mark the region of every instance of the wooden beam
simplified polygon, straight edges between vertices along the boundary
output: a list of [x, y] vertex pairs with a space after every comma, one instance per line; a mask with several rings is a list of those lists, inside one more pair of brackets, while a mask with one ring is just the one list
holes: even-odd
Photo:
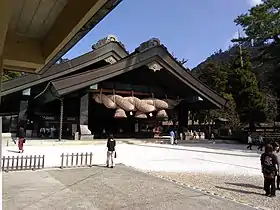
[[0, 55], [2, 55], [4, 46], [9, 23], [11, 15], [12, 8], [11, 10], [13, 0], [1, 0], [0, 3]]
[[41, 67], [45, 65], [45, 60], [43, 56], [42, 55], [41, 47], [41, 43], [37, 40], [29, 38], [17, 36], [13, 34], [9, 33], [7, 33], [6, 43], [5, 44], [3, 52], [4, 66], [5, 69], [14, 70], [27, 71], [31, 72], [35, 72], [38, 68], [43, 68]]
[[102, 90], [102, 93], [111, 93], [113, 94], [114, 92], [117, 94], [128, 95], [133, 96], [131, 95], [147, 96], [152, 96], [152, 94], [151, 93], [137, 92], [131, 91], [119, 90], [115, 90], [115, 91], [113, 89], [100, 89], [96, 90], [90, 90], [90, 92], [97, 93], [101, 93]]
[[69, 0], [68, 3], [60, 14], [50, 30], [43, 43], [43, 51], [46, 58], [46, 63], [50, 62], [50, 61], [65, 45], [71, 41], [71, 40], [82, 28], [97, 12], [108, 0], [85, 0], [81, 3], [80, 1], [74, 0]]

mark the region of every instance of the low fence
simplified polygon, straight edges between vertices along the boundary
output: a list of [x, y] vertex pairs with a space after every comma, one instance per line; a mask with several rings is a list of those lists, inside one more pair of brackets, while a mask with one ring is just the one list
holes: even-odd
[[62, 169], [63, 168], [80, 167], [90, 167], [92, 166], [93, 154], [92, 152], [88, 153], [74, 153], [70, 154], [68, 153], [66, 154], [62, 153], [61, 158], [61, 164], [60, 168]]
[[29, 156], [3, 156], [2, 159], [2, 171], [8, 171], [27, 170], [33, 170], [42, 169], [44, 168], [45, 160], [45, 155], [31, 155]]

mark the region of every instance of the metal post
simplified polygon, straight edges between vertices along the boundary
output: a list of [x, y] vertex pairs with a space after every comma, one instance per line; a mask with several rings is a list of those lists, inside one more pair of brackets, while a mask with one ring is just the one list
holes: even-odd
[[60, 121], [59, 136], [59, 141], [63, 140], [62, 139], [62, 130], [63, 126], [62, 128], [63, 124], [63, 99], [64, 98], [60, 99], [60, 103], [61, 101], [60, 106]]

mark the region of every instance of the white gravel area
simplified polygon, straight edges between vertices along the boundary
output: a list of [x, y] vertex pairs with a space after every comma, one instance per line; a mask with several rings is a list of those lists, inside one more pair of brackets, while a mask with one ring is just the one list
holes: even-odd
[[262, 176], [231, 175], [227, 174], [215, 174], [192, 172], [185, 172], [181, 173], [171, 172], [148, 172], [151, 174], [173, 180], [177, 182], [196, 187], [202, 190], [214, 193], [220, 196], [226, 197], [237, 201], [243, 203], [251, 205], [255, 207], [266, 209], [280, 210], [280, 191], [276, 192], [277, 196], [273, 198], [268, 197], [264, 196], [263, 185], [263, 180]]

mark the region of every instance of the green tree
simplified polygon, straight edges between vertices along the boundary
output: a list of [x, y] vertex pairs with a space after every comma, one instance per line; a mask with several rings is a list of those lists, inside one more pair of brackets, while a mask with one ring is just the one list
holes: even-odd
[[204, 67], [199, 77], [200, 80], [218, 93], [221, 94], [225, 92], [227, 85], [228, 82], [227, 77], [228, 77], [227, 72], [224, 65], [219, 65], [215, 63], [210, 61]]
[[249, 41], [253, 40], [255, 44], [262, 45], [269, 41], [278, 42], [280, 41], [280, 0], [263, 0], [263, 3], [251, 8], [248, 13], [242, 14], [235, 19], [235, 23], [243, 28], [247, 36], [246, 38], [243, 38], [243, 41]]
[[228, 87], [228, 74], [230, 65], [227, 63], [218, 64], [213, 61], [210, 61], [201, 67], [200, 72], [199, 79], [210, 87], [227, 100], [227, 107], [222, 109], [206, 110], [202, 110], [198, 111], [193, 114], [195, 120], [197, 120], [200, 122], [211, 122], [215, 121], [218, 117], [227, 118], [230, 122], [230, 126], [235, 127], [239, 125], [239, 117], [236, 111], [236, 105], [233, 97], [231, 93], [227, 93]]
[[11, 80], [11, 79], [21, 76], [21, 73], [20, 72], [10, 71], [4, 71], [3, 77], [3, 81]]
[[255, 74], [252, 70], [250, 54], [245, 50], [242, 56], [243, 63], [242, 67], [241, 60], [239, 52], [235, 55], [228, 73], [228, 88], [227, 92], [232, 94], [236, 105], [236, 110], [240, 118], [240, 122], [259, 122], [265, 120], [264, 113], [265, 104], [264, 98], [264, 94], [260, 90], [258, 86], [258, 82]]
[[278, 93], [278, 98], [280, 95], [280, 85], [279, 81], [280, 77], [280, 0], [263, 0], [263, 3], [251, 8], [246, 14], [242, 14], [235, 19], [235, 23], [243, 28], [243, 29], [247, 37], [240, 39], [236, 39], [232, 41], [238, 41], [244, 42], [253, 40], [254, 45], [258, 45], [261, 46], [261, 51], [258, 59], [264, 64], [272, 65], [273, 70], [270, 74], [271, 81], [269, 81], [276, 93]]

